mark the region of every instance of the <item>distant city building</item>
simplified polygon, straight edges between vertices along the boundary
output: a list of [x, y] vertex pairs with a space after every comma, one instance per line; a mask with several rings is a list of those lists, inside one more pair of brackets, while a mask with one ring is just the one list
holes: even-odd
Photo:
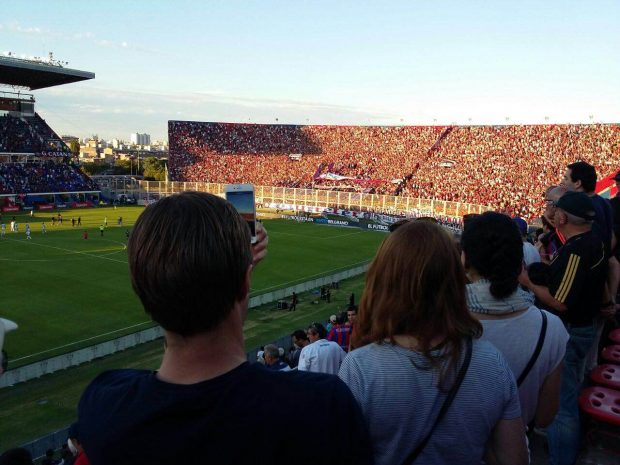
[[144, 134], [138, 133], [131, 133], [130, 138], [131, 144], [136, 145], [150, 145], [150, 135], [145, 133]]

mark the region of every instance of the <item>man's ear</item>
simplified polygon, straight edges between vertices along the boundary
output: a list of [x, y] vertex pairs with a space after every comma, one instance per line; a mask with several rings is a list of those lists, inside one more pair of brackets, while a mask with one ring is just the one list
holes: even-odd
[[240, 289], [239, 291], [238, 300], [243, 300], [247, 297], [250, 292], [251, 286], [251, 273], [254, 266], [250, 264], [247, 269]]

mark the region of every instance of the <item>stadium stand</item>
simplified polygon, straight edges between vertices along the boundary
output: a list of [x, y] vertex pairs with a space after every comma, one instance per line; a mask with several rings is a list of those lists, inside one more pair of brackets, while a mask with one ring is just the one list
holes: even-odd
[[90, 191], [97, 190], [96, 184], [82, 172], [79, 168], [67, 163], [59, 163], [49, 160], [37, 163], [20, 163], [0, 164], [0, 194], [17, 194], [63, 192]]
[[246, 182], [258, 185], [328, 189], [429, 198], [486, 205], [529, 219], [539, 216], [542, 211], [543, 191], [549, 184], [558, 183], [567, 164], [579, 159], [592, 163], [603, 177], [616, 170], [620, 162], [620, 125], [527, 125], [447, 127], [429, 126], [378, 127], [344, 126], [310, 126], [209, 123], [169, 121], [170, 156], [169, 169], [171, 181]]
[[66, 145], [61, 139], [47, 124], [39, 115], [18, 117], [5, 114], [0, 117], [0, 153], [30, 153], [49, 156], [55, 155], [60, 156], [67, 156], [71, 155], [70, 149]]
[[6, 155], [5, 159], [11, 159], [11, 155], [16, 154], [21, 155], [18, 162], [0, 163], [0, 194], [21, 194], [63, 192], [92, 191], [97, 190], [96, 184], [77, 167], [67, 162], [66, 158], [71, 155], [70, 150], [61, 139], [37, 113], [32, 116], [14, 116], [6, 114], [0, 117], [0, 154]]

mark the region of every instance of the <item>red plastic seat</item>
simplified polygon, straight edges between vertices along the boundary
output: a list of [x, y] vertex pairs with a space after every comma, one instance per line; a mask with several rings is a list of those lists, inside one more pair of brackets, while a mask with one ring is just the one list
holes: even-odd
[[617, 328], [609, 333], [608, 336], [609, 340], [616, 344], [620, 344], [620, 328]]
[[601, 353], [602, 358], [608, 361], [616, 364], [620, 364], [620, 345], [611, 345], [604, 348]]
[[620, 366], [611, 364], [606, 364], [604, 365], [600, 365], [594, 368], [590, 374], [592, 381], [599, 385], [606, 386], [611, 388], [620, 390]]
[[581, 410], [597, 420], [615, 425], [620, 426], [620, 392], [609, 388], [597, 386], [584, 389], [581, 393], [579, 399], [579, 403]]

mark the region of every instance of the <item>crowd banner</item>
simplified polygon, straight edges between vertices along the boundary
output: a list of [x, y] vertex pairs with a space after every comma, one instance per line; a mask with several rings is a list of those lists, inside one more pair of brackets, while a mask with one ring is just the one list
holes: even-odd
[[[20, 383], [75, 366], [148, 342], [155, 340], [163, 336], [163, 332], [159, 325], [114, 339], [33, 363], [8, 370], [0, 379], [0, 389]], [[368, 267], [367, 263], [332, 274], [323, 276], [284, 288], [275, 289], [250, 298], [249, 308], [252, 308], [271, 303], [289, 299], [293, 292], [300, 294], [339, 281], [365, 273]]]

